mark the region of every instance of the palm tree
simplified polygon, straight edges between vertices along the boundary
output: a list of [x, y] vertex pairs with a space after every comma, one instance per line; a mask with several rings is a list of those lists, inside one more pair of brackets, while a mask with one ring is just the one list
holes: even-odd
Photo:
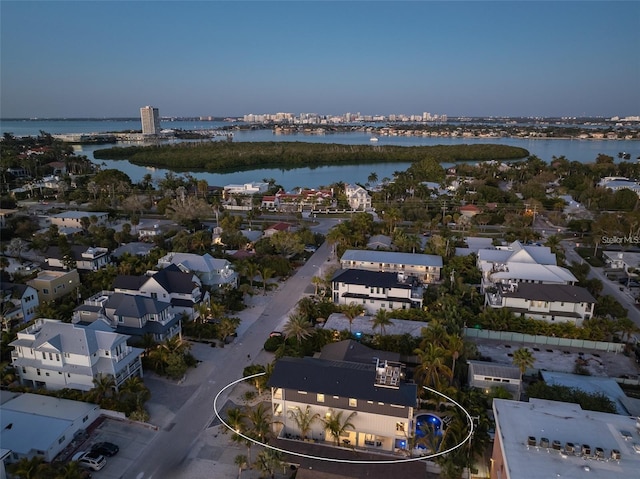
[[271, 424], [272, 424], [269, 410], [263, 403], [259, 403], [257, 407], [256, 407], [248, 412], [247, 417], [250, 423], [250, 429], [252, 436], [256, 437], [261, 442], [266, 442], [270, 436], [271, 430]]
[[270, 268], [266, 267], [262, 267], [259, 271], [260, 276], [263, 283], [263, 295], [266, 295], [267, 287], [267, 283], [270, 278], [275, 274], [275, 271]]
[[[313, 276], [311, 280], [311, 282], [314, 286], [315, 290], [314, 293], [317, 297], [319, 289], [323, 286], [325, 282], [323, 278], [318, 276]], [[324, 292], [324, 288], [322, 288], [323, 290]]]
[[247, 467], [247, 457], [244, 455], [236, 455], [234, 460], [234, 464], [239, 467], [238, 468], [238, 479], [242, 478], [241, 477], [241, 474], [244, 468]]
[[259, 470], [269, 475], [273, 479], [275, 475], [276, 470], [283, 466], [283, 456], [281, 452], [272, 449], [268, 449], [259, 453], [258, 457], [256, 461], [256, 465]]
[[452, 376], [452, 370], [444, 363], [447, 356], [446, 350], [442, 347], [433, 343], [429, 343], [426, 349], [415, 349], [414, 352], [418, 357], [419, 363], [415, 371], [415, 375], [420, 385], [431, 387], [438, 389], [442, 382], [443, 376], [450, 380]]
[[314, 413], [309, 405], [303, 410], [299, 408], [293, 409], [288, 410], [288, 416], [295, 422], [297, 427], [300, 432], [301, 439], [306, 439], [308, 434], [312, 427], [313, 423], [319, 420], [321, 416], [317, 413]]
[[368, 177], [367, 180], [370, 184], [373, 184], [377, 182], [378, 180], [378, 174], [375, 172], [371, 172]]
[[535, 362], [535, 359], [532, 352], [526, 348], [522, 347], [514, 351], [512, 360], [514, 365], [518, 367], [523, 376], [528, 368], [532, 367]]
[[27, 458], [22, 458], [16, 463], [9, 466], [8, 471], [14, 476], [21, 479], [37, 479], [41, 477], [47, 465], [41, 456], [35, 456], [29, 459]]
[[633, 334], [637, 332], [640, 332], [640, 328], [630, 319], [626, 316], [616, 319], [616, 328], [622, 335], [621, 340], [626, 343], [629, 343]]
[[93, 383], [94, 387], [89, 391], [89, 396], [93, 402], [99, 404], [104, 400], [102, 399], [113, 397], [116, 388], [114, 376], [109, 374], [105, 375], [103, 374], [99, 374], [93, 378]]
[[145, 385], [142, 379], [138, 376], [131, 376], [124, 381], [120, 387], [121, 401], [131, 401], [134, 410], [141, 410], [144, 403], [150, 398], [151, 394], [149, 390]]
[[389, 326], [393, 324], [390, 317], [390, 313], [383, 308], [382, 308], [377, 311], [375, 316], [373, 317], [372, 322], [373, 323], [372, 328], [374, 331], [378, 328], [380, 328], [382, 336], [386, 334], [386, 326]]
[[239, 408], [231, 408], [227, 410], [227, 416], [226, 420], [228, 425], [237, 433], [241, 432], [244, 427], [244, 421], [246, 414]]
[[351, 412], [346, 418], [342, 418], [344, 411], [340, 411], [336, 413], [333, 409], [330, 408], [325, 418], [321, 419], [323, 423], [325, 431], [329, 433], [333, 438], [336, 445], [339, 445], [339, 438], [346, 433], [348, 429], [356, 430], [351, 420], [356, 415], [355, 411]]
[[230, 318], [224, 317], [218, 326], [218, 334], [221, 341], [225, 342], [227, 338], [234, 334], [236, 330], [240, 323], [240, 318]]
[[358, 304], [354, 302], [341, 306], [340, 310], [345, 316], [349, 322], [350, 327], [349, 331], [352, 332], [352, 324], [355, 318], [363, 314], [365, 310], [362, 304]]
[[246, 265], [245, 270], [245, 274], [247, 278], [252, 289], [253, 289], [253, 283], [255, 278], [258, 274], [259, 273], [259, 269], [258, 265], [252, 262], [247, 262]]
[[449, 335], [447, 338], [447, 343], [446, 347], [448, 352], [452, 358], [452, 365], [451, 369], [452, 373], [452, 380], [455, 373], [456, 362], [460, 355], [464, 350], [465, 345], [463, 339], [458, 335]]
[[81, 467], [77, 461], [71, 461], [64, 465], [59, 472], [55, 476], [56, 479], [81, 479], [88, 476], [85, 475], [85, 470]]
[[301, 314], [295, 313], [289, 316], [289, 319], [283, 328], [284, 335], [286, 339], [290, 338], [294, 338], [300, 347], [302, 341], [312, 336], [315, 331], [312, 324]]

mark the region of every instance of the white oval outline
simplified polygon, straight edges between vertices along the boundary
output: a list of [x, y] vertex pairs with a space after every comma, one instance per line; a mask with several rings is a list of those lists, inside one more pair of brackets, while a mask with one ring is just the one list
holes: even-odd
[[[393, 460], [356, 460], [320, 457], [279, 448], [256, 440], [238, 432], [225, 422], [219, 413], [217, 405], [218, 398], [227, 389], [241, 382], [267, 374], [262, 372], [233, 381], [220, 390], [214, 398], [213, 405], [214, 412], [216, 416], [226, 428], [246, 440], [263, 447], [283, 453], [314, 460], [316, 460], [339, 463], [360, 464], [395, 464], [412, 462], [425, 460], [441, 456], [449, 453], [461, 447], [471, 439], [474, 431], [474, 425], [473, 420], [469, 412], [461, 406], [458, 402], [442, 393], [423, 385], [423, 389], [430, 391], [443, 397], [450, 401], [461, 410], [463, 411], [467, 418], [469, 432], [465, 438], [458, 444], [446, 450], [432, 454]], [[375, 454], [371, 452], [361, 451], [366, 453]]]

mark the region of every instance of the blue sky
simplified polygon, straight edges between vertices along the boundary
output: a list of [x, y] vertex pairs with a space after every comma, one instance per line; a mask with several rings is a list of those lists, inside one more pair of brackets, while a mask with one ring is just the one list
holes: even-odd
[[247, 113], [300, 112], [335, 114], [350, 112], [377, 114], [430, 112], [455, 116], [618, 116], [640, 115], [640, 1], [442, 1], [199, 1], [0, 1], [1, 34], [0, 117], [111, 117], [138, 116], [140, 106], [155, 105], [163, 116], [239, 116]]

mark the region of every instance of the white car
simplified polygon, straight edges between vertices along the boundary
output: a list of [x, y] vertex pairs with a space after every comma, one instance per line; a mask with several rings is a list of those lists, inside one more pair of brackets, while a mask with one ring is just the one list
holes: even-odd
[[82, 467], [91, 469], [95, 471], [101, 470], [106, 464], [106, 460], [104, 456], [98, 453], [90, 451], [81, 451], [72, 456], [72, 461], [77, 461]]

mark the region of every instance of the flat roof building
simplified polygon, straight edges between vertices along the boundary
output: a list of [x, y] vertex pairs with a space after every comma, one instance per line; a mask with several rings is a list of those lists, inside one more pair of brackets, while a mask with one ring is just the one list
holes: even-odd
[[531, 399], [528, 403], [494, 398], [493, 409], [496, 425], [496, 431], [491, 462], [491, 479], [547, 479], [551, 478], [580, 479], [587, 477], [594, 479], [619, 479], [637, 477], [640, 470], [640, 422], [634, 417], [584, 410], [576, 404], [538, 399]]
[[142, 131], [143, 135], [158, 135], [161, 131], [159, 115], [159, 109], [151, 106], [146, 106], [141, 108], [140, 109], [141, 120], [142, 126]]

